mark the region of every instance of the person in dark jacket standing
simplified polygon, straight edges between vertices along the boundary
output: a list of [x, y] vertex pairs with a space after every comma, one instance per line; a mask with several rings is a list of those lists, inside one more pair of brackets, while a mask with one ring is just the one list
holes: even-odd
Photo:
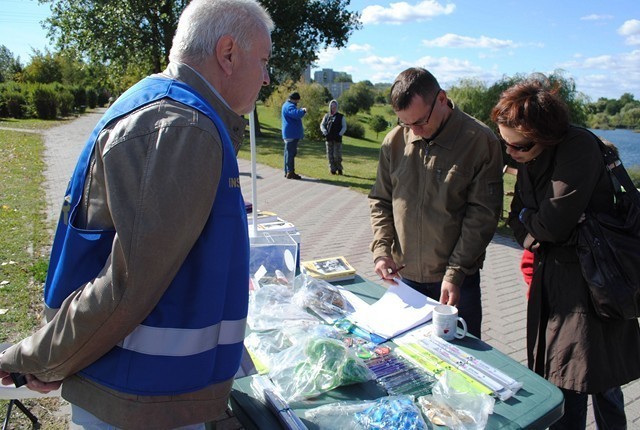
[[302, 122], [302, 118], [307, 114], [307, 108], [298, 108], [298, 104], [300, 100], [300, 96], [298, 92], [292, 92], [289, 96], [287, 101], [283, 104], [281, 112], [282, 130], [282, 135], [284, 142], [284, 168], [285, 178], [290, 179], [301, 179], [300, 175], [296, 174], [295, 169], [295, 155], [296, 157], [299, 141], [304, 137], [304, 130]]
[[329, 105], [329, 112], [325, 114], [321, 122], [320, 127], [322, 133], [326, 141], [326, 153], [329, 164], [330, 173], [333, 174], [343, 175], [342, 156], [342, 137], [346, 131], [347, 127], [346, 119], [344, 115], [338, 112], [338, 102], [332, 99]]
[[527, 310], [527, 351], [529, 367], [561, 389], [565, 398], [564, 415], [551, 429], [585, 429], [588, 395], [591, 395], [596, 424], [601, 429], [626, 429], [623, 393], [620, 386], [640, 377], [640, 329], [637, 320], [605, 320], [597, 315], [591, 302], [588, 286], [583, 276], [577, 254], [577, 228], [586, 212], [611, 213], [614, 209], [614, 194], [596, 138], [587, 130], [570, 126], [568, 107], [543, 75], [535, 75], [503, 92], [490, 117], [497, 124], [508, 154], [518, 163], [517, 181], [508, 221], [519, 243], [534, 254], [534, 269]]

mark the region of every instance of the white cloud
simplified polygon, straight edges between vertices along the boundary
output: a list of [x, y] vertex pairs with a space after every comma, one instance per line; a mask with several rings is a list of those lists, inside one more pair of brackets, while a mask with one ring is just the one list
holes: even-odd
[[410, 62], [394, 56], [388, 57], [369, 56], [360, 60], [361, 63], [367, 66], [367, 78], [373, 82], [392, 82], [400, 72], [410, 67], [423, 67], [432, 72], [439, 82], [445, 88], [459, 81], [460, 79], [472, 77], [491, 82], [499, 79], [502, 75], [494, 71], [486, 71], [481, 67], [474, 65], [467, 60], [463, 60], [446, 57], [438, 57], [426, 56]]
[[580, 91], [599, 97], [616, 98], [626, 92], [637, 94], [640, 88], [640, 69], [638, 65], [640, 61], [640, 50], [636, 50], [626, 53], [591, 57], [581, 56], [572, 61], [562, 64], [562, 68], [580, 76], [575, 79]]
[[631, 19], [624, 22], [622, 26], [618, 29], [618, 33], [626, 38], [625, 43], [631, 45], [640, 45], [640, 20], [635, 19]]
[[453, 13], [456, 4], [450, 3], [444, 6], [435, 0], [425, 0], [414, 5], [404, 2], [390, 3], [388, 8], [378, 5], [368, 6], [363, 9], [361, 18], [362, 24], [379, 24], [384, 23], [395, 24], [424, 21], [440, 15], [447, 15]]
[[373, 46], [366, 44], [362, 45], [358, 44], [351, 44], [346, 48], [350, 51], [355, 52], [369, 52], [373, 50]]
[[421, 58], [416, 61], [416, 65], [427, 69], [432, 72], [439, 82], [445, 88], [455, 83], [461, 79], [475, 78], [486, 81], [494, 80], [495, 76], [490, 72], [488, 72], [481, 67], [473, 64], [469, 61], [455, 58], [426, 56]]
[[375, 83], [380, 82], [392, 82], [400, 72], [415, 65], [415, 64], [398, 58], [394, 56], [388, 57], [382, 57], [373, 55], [360, 59], [359, 62], [367, 67], [367, 75], [369, 80]]
[[332, 63], [336, 57], [339, 53], [338, 49], [334, 47], [329, 47], [318, 52], [318, 58], [315, 63], [318, 67], [324, 67]]
[[608, 15], [589, 14], [591, 15], [584, 16], [580, 18], [580, 20], [593, 21], [608, 20], [613, 18], [613, 16], [609, 15]]
[[495, 49], [513, 48], [517, 45], [511, 40], [502, 40], [485, 36], [481, 36], [477, 38], [448, 33], [443, 36], [430, 40], [423, 40], [422, 43], [428, 47], [451, 48], [472, 48]]

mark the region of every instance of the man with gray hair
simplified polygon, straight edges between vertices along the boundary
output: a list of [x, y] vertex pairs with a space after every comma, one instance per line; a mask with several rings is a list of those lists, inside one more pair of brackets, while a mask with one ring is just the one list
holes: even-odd
[[107, 111], [88, 140], [71, 179], [56, 232], [44, 293], [49, 322], [32, 335], [0, 354], [0, 376], [4, 385], [11, 383], [11, 376], [24, 375], [29, 388], [43, 393], [62, 387], [62, 396], [72, 404], [72, 421], [81, 428], [174, 429], [199, 429], [224, 414], [235, 375], [241, 360], [248, 304], [248, 233], [236, 155], [243, 137], [246, 121], [240, 116], [252, 110], [261, 87], [269, 83], [267, 65], [271, 52], [272, 19], [256, 0], [192, 0], [181, 15], [166, 71], [146, 78], [124, 93]]

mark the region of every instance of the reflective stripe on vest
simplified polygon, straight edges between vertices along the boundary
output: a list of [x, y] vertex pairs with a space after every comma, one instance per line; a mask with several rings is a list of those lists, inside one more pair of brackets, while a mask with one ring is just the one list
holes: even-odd
[[140, 325], [121, 343], [120, 348], [144, 354], [171, 356], [179, 357], [198, 354], [216, 347], [220, 344], [231, 344], [243, 342], [246, 328], [246, 319], [238, 321], [223, 321], [218, 324], [200, 329], [191, 329], [159, 328]]

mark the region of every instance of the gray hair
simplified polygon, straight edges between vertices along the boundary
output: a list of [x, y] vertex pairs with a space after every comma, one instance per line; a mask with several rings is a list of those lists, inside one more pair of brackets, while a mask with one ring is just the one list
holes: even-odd
[[214, 55], [216, 44], [223, 35], [231, 35], [243, 50], [251, 49], [253, 36], [261, 29], [270, 34], [274, 28], [274, 24], [268, 12], [256, 0], [192, 0], [182, 12], [173, 41], [169, 57], [170, 61], [192, 64], [200, 64], [208, 57]]

